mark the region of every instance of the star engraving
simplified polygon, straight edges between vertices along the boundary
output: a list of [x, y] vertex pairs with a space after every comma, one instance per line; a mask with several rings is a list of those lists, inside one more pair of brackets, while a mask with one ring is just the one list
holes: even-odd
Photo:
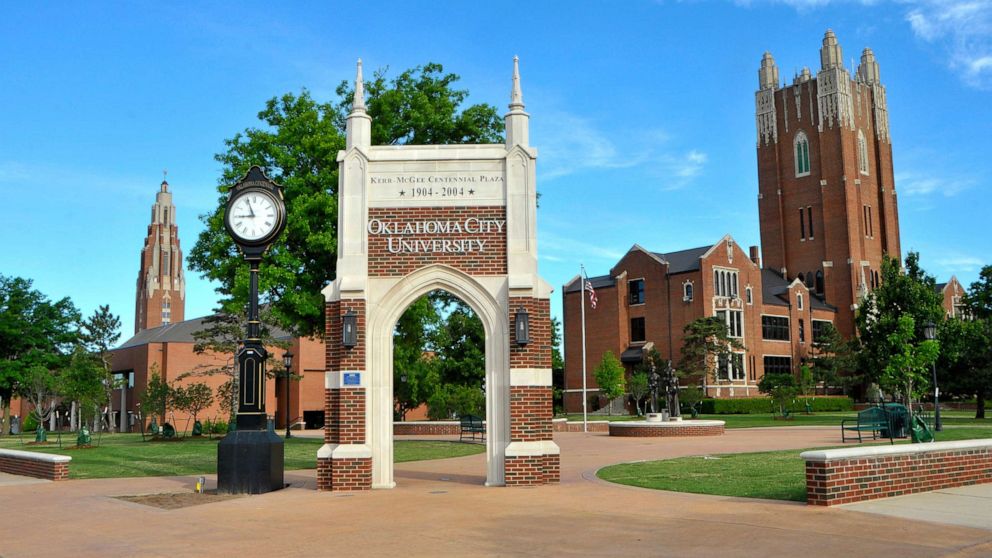
[[474, 189], [471, 189], [467, 192], [471, 195], [474, 195], [475, 192]]
[[404, 190], [400, 190], [399, 193], [399, 194], [402, 198], [405, 194], [405, 191]]

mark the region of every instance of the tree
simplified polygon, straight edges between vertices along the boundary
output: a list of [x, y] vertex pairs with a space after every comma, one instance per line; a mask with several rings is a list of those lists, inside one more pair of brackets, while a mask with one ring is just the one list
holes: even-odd
[[556, 317], [552, 317], [551, 321], [552, 327], [552, 339], [551, 343], [552, 357], [552, 370], [564, 370], [564, 359], [561, 350], [562, 337], [561, 324], [560, 320]]
[[940, 346], [936, 340], [915, 341], [915, 326], [913, 318], [907, 314], [899, 317], [896, 331], [891, 333], [888, 340], [890, 345], [888, 352], [889, 358], [880, 378], [882, 387], [891, 393], [902, 393], [907, 408], [912, 409], [912, 399], [922, 394], [930, 384], [931, 368], [937, 358]]
[[938, 378], [941, 392], [969, 398], [976, 397], [976, 418], [985, 418], [986, 401], [992, 397], [992, 329], [987, 319], [964, 319], [951, 318], [942, 323], [939, 331], [940, 353], [937, 364]]
[[60, 383], [63, 397], [78, 404], [80, 426], [87, 424], [97, 416], [100, 408], [107, 404], [105, 387], [103, 383], [102, 365], [82, 345], [76, 347], [71, 356], [68, 367], [62, 372]]
[[937, 292], [935, 280], [920, 267], [918, 253], [910, 252], [906, 257], [904, 270], [899, 268], [898, 261], [887, 256], [883, 257], [880, 285], [863, 298], [855, 320], [859, 334], [857, 342], [858, 367], [869, 382], [876, 382], [882, 385], [881, 376], [888, 367], [892, 358], [903, 353], [904, 343], [893, 343], [892, 337], [895, 333], [902, 337], [900, 320], [904, 317], [909, 317], [913, 328], [909, 339], [904, 341], [916, 345], [925, 339], [923, 328], [927, 322], [941, 323], [945, 315], [941, 295]]
[[207, 384], [200, 382], [196, 382], [183, 386], [178, 386], [172, 389], [172, 395], [173, 407], [189, 414], [194, 424], [197, 422], [198, 414], [213, 403], [213, 392]]
[[[224, 204], [230, 187], [253, 165], [260, 165], [273, 180], [282, 185], [288, 215], [287, 228], [270, 249], [259, 278], [260, 298], [270, 304], [276, 321], [299, 335], [316, 335], [324, 329], [324, 301], [321, 290], [335, 275], [337, 236], [337, 152], [345, 147], [344, 129], [352, 98], [352, 88], [345, 80], [337, 89], [338, 100], [324, 103], [315, 101], [307, 90], [270, 99], [258, 117], [264, 126], [244, 130], [225, 142], [227, 150], [215, 157], [224, 166], [218, 185], [218, 208], [200, 217], [206, 226], [190, 252], [188, 261], [191, 269], [220, 284], [221, 306], [227, 313], [245, 307], [248, 293], [248, 271], [223, 225]], [[469, 92], [453, 88], [459, 76], [444, 72], [442, 65], [431, 63], [405, 71], [392, 80], [386, 80], [386, 69], [376, 71], [373, 78], [365, 84], [367, 110], [372, 119], [372, 142], [376, 145], [478, 143], [502, 141], [503, 124], [494, 106], [480, 104], [461, 109]]]
[[154, 364], [144, 391], [139, 397], [141, 405], [145, 412], [160, 417], [160, 424], [165, 424], [166, 409], [172, 399], [172, 388], [162, 378], [157, 369], [157, 364]]
[[396, 412], [398, 420], [404, 420], [408, 412], [427, 402], [437, 389], [440, 380], [433, 362], [430, 339], [441, 321], [437, 309], [428, 295], [424, 295], [413, 302], [401, 316], [394, 330], [394, 349], [393, 354], [394, 368], [394, 397], [397, 405]]
[[758, 386], [759, 391], [769, 394], [779, 409], [780, 416], [787, 416], [786, 410], [788, 405], [796, 396], [798, 389], [795, 377], [789, 373], [770, 373], [763, 376]]
[[608, 401], [609, 414], [612, 415], [612, 401], [625, 393], [625, 371], [623, 366], [612, 351], [607, 351], [604, 355], [600, 363], [593, 372], [594, 377], [600, 392]]
[[682, 356], [679, 366], [681, 374], [701, 377], [705, 385], [711, 373], [715, 374], [718, 362], [722, 359], [730, 359], [732, 352], [743, 348], [736, 339], [729, 337], [726, 323], [718, 317], [703, 317], [686, 324], [684, 331], [683, 345], [681, 350]]
[[811, 349], [811, 364], [813, 381], [822, 385], [824, 395], [826, 395], [828, 387], [842, 384], [846, 387], [851, 382], [860, 382], [860, 377], [852, 378], [853, 358], [850, 345], [831, 322], [821, 322], [821, 327], [818, 335], [812, 340]]
[[[86, 347], [94, 356], [101, 367], [103, 383], [106, 394], [106, 402], [110, 402], [113, 396], [113, 390], [120, 388], [124, 380], [115, 380], [112, 370], [112, 357], [111, 350], [120, 338], [120, 319], [109, 311], [109, 305], [101, 305], [89, 318], [83, 321], [81, 338]], [[115, 427], [114, 420], [108, 420], [108, 431], [112, 433]], [[121, 416], [125, 416], [125, 409], [120, 409]]]
[[65, 365], [78, 339], [79, 312], [68, 297], [52, 302], [42, 293], [32, 288], [32, 282], [25, 278], [0, 276], [0, 402], [4, 411], [0, 437], [4, 436], [10, 422], [10, 402], [27, 371], [35, 367], [41, 367], [50, 371]]
[[648, 373], [643, 370], [636, 370], [631, 374], [627, 384], [627, 388], [634, 401], [638, 416], [642, 415], [641, 401], [649, 394], [649, 384]]
[[446, 293], [435, 293], [440, 307], [439, 314], [446, 315], [435, 331], [431, 341], [435, 355], [434, 359], [441, 382], [482, 388], [485, 378], [485, 333], [481, 321], [471, 308], [461, 300]]

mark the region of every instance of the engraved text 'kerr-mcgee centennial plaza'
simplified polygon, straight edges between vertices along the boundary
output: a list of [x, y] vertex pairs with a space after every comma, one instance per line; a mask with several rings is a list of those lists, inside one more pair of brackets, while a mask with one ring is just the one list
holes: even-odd
[[427, 239], [403, 238], [403, 236], [422, 235], [436, 235], [451, 234], [455, 235], [474, 234], [503, 233], [506, 220], [482, 219], [472, 217], [461, 221], [428, 220], [424, 221], [400, 222], [372, 219], [368, 221], [367, 232], [371, 235], [387, 235], [387, 250], [391, 253], [427, 253], [431, 252], [458, 253], [485, 252], [487, 241], [483, 239], [463, 238], [439, 238]]

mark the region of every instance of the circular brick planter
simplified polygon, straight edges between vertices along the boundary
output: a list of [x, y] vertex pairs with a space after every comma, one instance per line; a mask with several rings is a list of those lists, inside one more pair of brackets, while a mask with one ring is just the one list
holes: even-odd
[[687, 421], [657, 422], [637, 421], [609, 422], [609, 435], [621, 437], [687, 437], [723, 435], [725, 428], [725, 422], [717, 420], [685, 420]]
[[398, 421], [393, 424], [394, 435], [452, 435], [456, 436], [460, 434], [461, 430], [459, 421]]

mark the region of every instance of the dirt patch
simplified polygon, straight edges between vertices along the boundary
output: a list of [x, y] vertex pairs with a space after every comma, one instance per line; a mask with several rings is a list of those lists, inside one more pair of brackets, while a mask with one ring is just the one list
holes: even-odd
[[218, 494], [216, 490], [210, 490], [200, 494], [192, 492], [150, 494], [125, 496], [117, 496], [116, 498], [130, 502], [170, 510], [218, 502], [242, 497], [245, 495], [235, 494]]

